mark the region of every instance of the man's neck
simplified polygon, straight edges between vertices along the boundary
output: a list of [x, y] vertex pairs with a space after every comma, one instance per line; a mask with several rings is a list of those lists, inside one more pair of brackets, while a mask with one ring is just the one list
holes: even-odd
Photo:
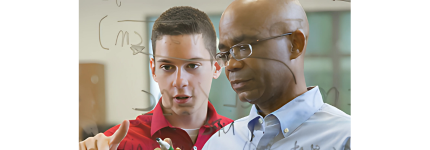
[[277, 110], [286, 104], [291, 101], [295, 98], [308, 91], [305, 84], [301, 86], [295, 85], [292, 87], [288, 88], [278, 96], [275, 96], [271, 97], [263, 102], [256, 104], [258, 111], [259, 109], [259, 114], [264, 117], [269, 114]]
[[[171, 114], [173, 115], [165, 115], [166, 118], [172, 126], [187, 129], [194, 129], [199, 128], [203, 125], [206, 120], [208, 107], [207, 106], [207, 102], [206, 104], [201, 106], [196, 112], [189, 114], [176, 114], [175, 112], [171, 111]], [[166, 114], [166, 112], [163, 108], [163, 112], [165, 112]]]

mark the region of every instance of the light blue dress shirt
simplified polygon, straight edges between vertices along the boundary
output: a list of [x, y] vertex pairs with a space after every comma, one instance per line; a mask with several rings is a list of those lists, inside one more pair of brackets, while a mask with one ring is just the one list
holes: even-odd
[[[350, 116], [338, 109], [330, 105], [323, 102], [318, 86], [308, 88], [308, 91], [289, 102], [277, 110], [263, 117], [258, 112], [257, 108], [253, 105], [249, 115], [235, 121], [224, 127], [214, 134], [207, 142], [202, 150], [258, 150], [262, 149], [283, 150], [348, 150], [350, 141]], [[263, 138], [266, 137], [272, 137], [272, 135], [276, 135], [272, 138]], [[264, 133], [271, 135], [269, 136], [264, 136]], [[263, 143], [268, 146], [262, 147]]]

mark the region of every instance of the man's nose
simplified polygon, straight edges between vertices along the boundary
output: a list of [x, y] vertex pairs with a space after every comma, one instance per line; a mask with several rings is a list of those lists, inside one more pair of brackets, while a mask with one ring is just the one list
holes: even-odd
[[230, 58], [226, 65], [226, 70], [230, 72], [233, 72], [238, 71], [243, 68], [243, 61], [238, 61], [235, 59], [230, 55]]
[[183, 88], [188, 86], [188, 82], [187, 77], [188, 75], [185, 70], [184, 72], [182, 69], [178, 69], [176, 73], [176, 75], [175, 79], [172, 84], [173, 84], [174, 87], [179, 88]]

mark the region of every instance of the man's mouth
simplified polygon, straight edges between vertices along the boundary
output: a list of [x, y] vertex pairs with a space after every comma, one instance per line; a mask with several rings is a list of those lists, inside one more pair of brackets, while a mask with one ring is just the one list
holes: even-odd
[[248, 82], [248, 81], [252, 80], [250, 79], [246, 80], [235, 80], [230, 82], [232, 86], [233, 89], [238, 90], [244, 88]]
[[177, 96], [173, 97], [175, 102], [181, 104], [189, 102], [191, 100], [192, 96], [186, 95], [175, 95]]
[[232, 85], [233, 84], [237, 84], [241, 82], [246, 82], [250, 80], [250, 79], [246, 80], [238, 80], [230, 81]]
[[186, 99], [190, 97], [188, 97], [174, 97], [177, 99]]

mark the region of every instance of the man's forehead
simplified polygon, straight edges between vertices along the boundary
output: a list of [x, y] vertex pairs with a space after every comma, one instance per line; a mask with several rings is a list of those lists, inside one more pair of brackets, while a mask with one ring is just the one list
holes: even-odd
[[210, 55], [204, 44], [201, 34], [189, 34], [187, 35], [165, 35], [160, 39], [156, 41], [157, 47], [156, 45], [155, 57], [156, 62], [161, 59], [165, 60], [178, 61], [198, 61], [210, 59]]
[[172, 42], [177, 44], [181, 44], [181, 41], [188, 42], [190, 41], [194, 43], [192, 44], [197, 44], [195, 43], [202, 39], [202, 35], [201, 33], [199, 34], [189, 34], [171, 35], [163, 35], [159, 36], [156, 42]]
[[261, 36], [261, 31], [255, 28], [250, 28], [248, 25], [248, 27], [233, 29], [229, 31], [231, 32], [223, 32], [223, 33], [220, 38], [223, 39], [230, 39], [236, 41], [236, 42], [239, 41], [246, 39], [258, 39], [259, 36]]
[[232, 26], [243, 26], [241, 27], [253, 26], [250, 28], [268, 28], [275, 23], [280, 22], [299, 22], [303, 20], [303, 16], [299, 13], [302, 9], [299, 3], [293, 0], [265, 0], [261, 1], [249, 0], [239, 0], [232, 3], [225, 11], [222, 15], [220, 22], [220, 32], [224, 32], [222, 30], [230, 28]]
[[234, 43], [235, 44], [244, 41], [252, 41], [282, 34], [292, 32], [299, 27], [300, 29], [302, 19], [296, 19], [298, 18], [290, 19], [287, 18], [281, 21], [265, 24], [257, 24], [247, 25], [247, 23], [232, 22], [229, 24], [224, 24], [224, 26], [220, 25], [220, 47], [224, 44], [230, 44]]
[[[306, 17], [296, 12], [300, 11], [301, 7], [299, 5], [290, 3], [282, 3], [285, 5], [279, 6], [275, 6], [270, 9], [266, 7], [262, 6], [254, 5], [248, 6], [236, 6], [231, 8], [229, 7], [223, 15], [220, 21], [220, 43], [226, 42], [226, 39], [232, 40], [233, 37], [237, 37], [241, 34], [250, 35], [246, 37], [252, 37], [265, 38], [282, 34], [296, 30], [302, 28], [302, 24]], [[247, 7], [252, 7], [252, 9]]]

